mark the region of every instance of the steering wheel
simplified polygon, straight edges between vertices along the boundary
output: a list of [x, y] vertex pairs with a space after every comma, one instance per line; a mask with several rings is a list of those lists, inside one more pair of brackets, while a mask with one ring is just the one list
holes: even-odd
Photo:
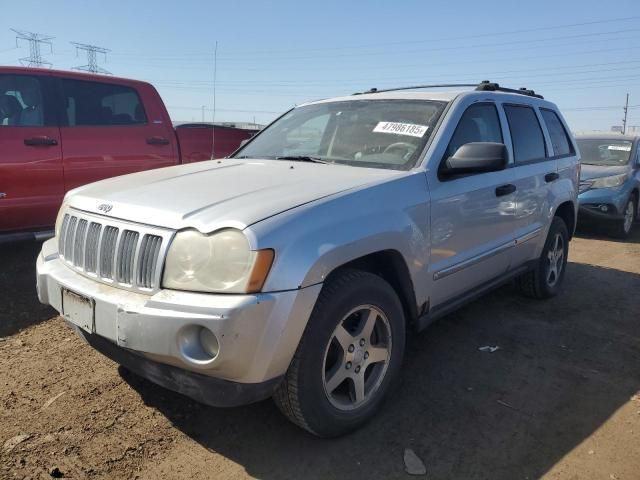
[[391, 153], [391, 151], [398, 149], [404, 149], [405, 153], [402, 156], [403, 159], [406, 159], [412, 154], [416, 151], [417, 147], [411, 143], [405, 142], [396, 142], [389, 145], [384, 149], [383, 153]]

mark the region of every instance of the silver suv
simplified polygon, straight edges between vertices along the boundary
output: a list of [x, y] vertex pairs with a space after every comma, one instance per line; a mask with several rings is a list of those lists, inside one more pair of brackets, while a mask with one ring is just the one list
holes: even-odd
[[515, 278], [526, 295], [543, 299], [557, 294], [564, 276], [569, 243], [575, 227], [580, 164], [575, 143], [556, 106], [531, 91], [506, 89], [485, 81], [471, 91], [456, 92], [376, 91], [308, 103], [291, 109], [228, 158], [122, 176], [79, 188], [67, 194], [56, 225], [56, 237], [45, 243], [36, 265], [39, 299], [53, 306], [89, 344], [140, 376], [212, 406], [233, 406], [273, 397], [284, 414], [297, 425], [319, 436], [336, 436], [357, 428], [374, 414], [400, 372], [406, 336], [495, 287]]

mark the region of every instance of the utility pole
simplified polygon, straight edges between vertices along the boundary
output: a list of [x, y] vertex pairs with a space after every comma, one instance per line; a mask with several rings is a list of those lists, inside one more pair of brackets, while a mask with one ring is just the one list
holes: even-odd
[[110, 50], [97, 46], [75, 42], [69, 42], [76, 47], [76, 56], [80, 50], [85, 51], [87, 55], [87, 65], [72, 67], [77, 70], [81, 70], [93, 73], [111, 74], [112, 73], [98, 66], [97, 55], [99, 53], [103, 54], [106, 62], [106, 53]]
[[52, 64], [42, 58], [40, 47], [44, 44], [49, 46], [50, 52], [52, 53], [52, 41], [55, 37], [43, 35], [42, 34], [14, 29], [10, 29], [16, 33], [16, 47], [19, 47], [19, 41], [22, 40], [29, 43], [29, 49], [30, 53], [29, 57], [20, 58], [19, 61], [24, 65], [31, 67], [39, 67], [41, 68], [47, 66], [50, 68]]
[[205, 121], [205, 107], [203, 104], [201, 107], [201, 120], [203, 124]]
[[622, 132], [623, 136], [626, 132], [627, 118], [628, 114], [629, 94], [628, 92], [626, 96], [626, 101], [624, 109], [624, 114]]

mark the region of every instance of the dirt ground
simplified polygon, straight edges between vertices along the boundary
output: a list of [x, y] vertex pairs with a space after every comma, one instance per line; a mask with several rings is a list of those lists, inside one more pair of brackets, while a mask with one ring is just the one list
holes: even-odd
[[[409, 478], [404, 471], [403, 450], [411, 447], [426, 464], [429, 479], [640, 479], [640, 226], [631, 241], [621, 242], [583, 233], [573, 241], [564, 292], [546, 303], [525, 299], [508, 286], [445, 318], [409, 340], [402, 381], [375, 420], [356, 433], [336, 440], [319, 440], [289, 424], [270, 401], [228, 410], [206, 407], [131, 375], [81, 342], [50, 309], [39, 304], [34, 293], [34, 260], [40, 245], [31, 243], [0, 247], [0, 478], [81, 478], [202, 479], [209, 478], [316, 479], [359, 478], [382, 479]], [[477, 350], [484, 344], [501, 346], [494, 354]]]

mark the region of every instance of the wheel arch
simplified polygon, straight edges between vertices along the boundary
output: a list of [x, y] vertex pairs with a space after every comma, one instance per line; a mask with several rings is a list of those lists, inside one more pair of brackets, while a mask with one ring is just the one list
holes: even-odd
[[390, 249], [373, 252], [365, 255], [338, 266], [331, 271], [327, 277], [327, 281], [340, 272], [349, 269], [353, 269], [365, 271], [379, 276], [389, 283], [398, 296], [402, 304], [407, 324], [412, 324], [418, 316], [420, 308], [418, 307], [415, 293], [414, 284], [407, 264], [403, 256], [399, 251]]
[[569, 232], [569, 240], [573, 237], [576, 225], [576, 211], [574, 202], [570, 201], [565, 201], [558, 206], [555, 211], [554, 216], [560, 217], [565, 223]]

